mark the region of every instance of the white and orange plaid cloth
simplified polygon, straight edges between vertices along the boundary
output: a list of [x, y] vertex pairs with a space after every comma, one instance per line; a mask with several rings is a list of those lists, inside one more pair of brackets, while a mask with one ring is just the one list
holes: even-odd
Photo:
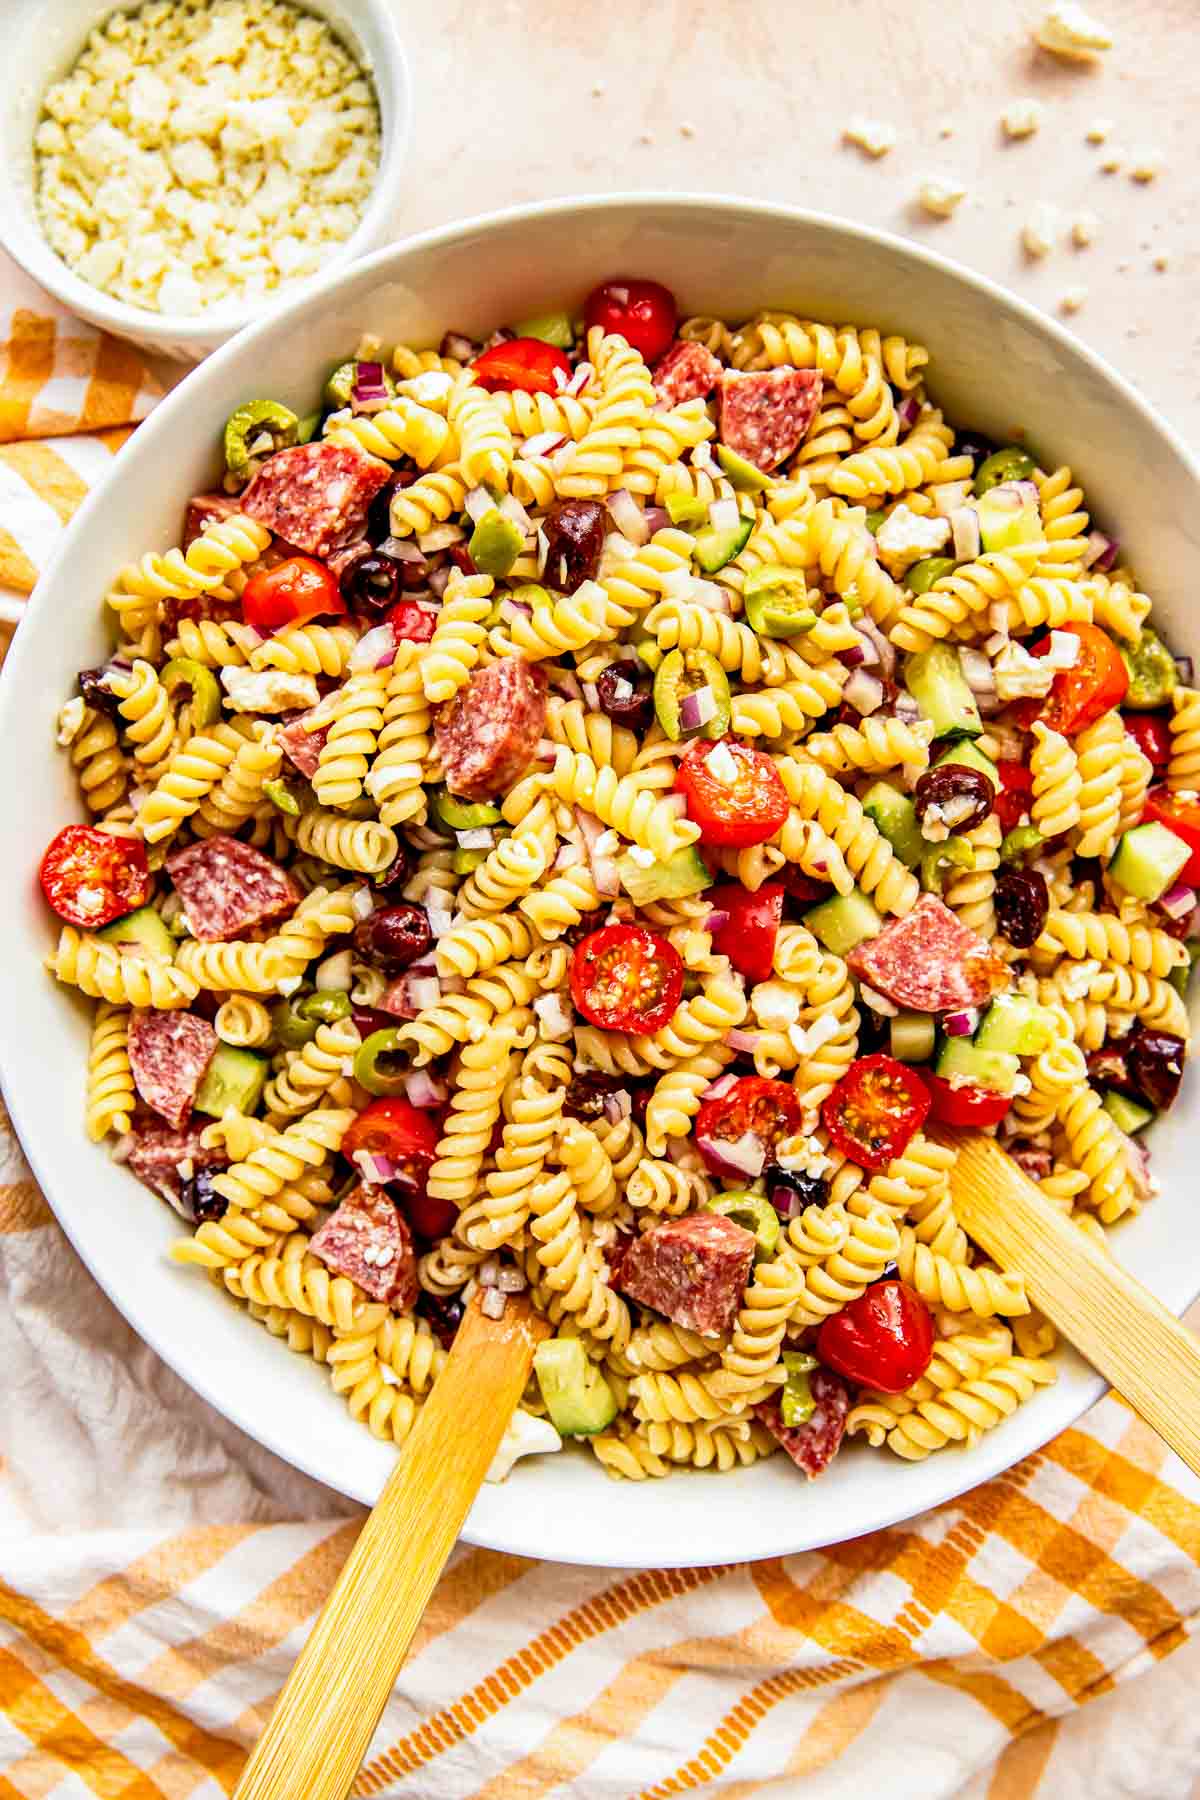
[[[355, 1789], [359, 1795], [520, 1800], [567, 1794], [602, 1800], [704, 1793], [984, 1800], [1186, 1800], [1200, 1771], [1199, 1646], [1186, 1643], [1200, 1618], [1200, 1486], [1119, 1401], [1109, 1398], [1039, 1454], [938, 1512], [819, 1553], [720, 1568], [613, 1572], [545, 1564], [459, 1546], [435, 1594]], [[227, 1794], [357, 1530], [359, 1513], [249, 1441], [181, 1384], [131, 1332], [75, 1258], [0, 1118], [0, 1800], [200, 1800]], [[64, 317], [0, 261], [0, 615], [15, 621], [59, 530], [163, 385], [135, 354]]]

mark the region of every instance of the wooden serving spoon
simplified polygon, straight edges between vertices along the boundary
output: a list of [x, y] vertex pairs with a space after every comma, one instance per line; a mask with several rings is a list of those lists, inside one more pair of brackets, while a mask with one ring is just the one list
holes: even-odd
[[959, 1152], [950, 1180], [955, 1211], [961, 1225], [1002, 1269], [1023, 1276], [1030, 1299], [1111, 1385], [1121, 1394], [1195, 1473], [1200, 1474], [1200, 1341], [1142, 1284], [1048, 1201], [1039, 1188], [995, 1141], [984, 1134], [935, 1133]]
[[235, 1800], [345, 1800], [388, 1699], [421, 1616], [528, 1380], [535, 1346], [551, 1329], [522, 1296], [509, 1295], [504, 1316], [495, 1321], [482, 1311], [478, 1293], [466, 1311], [449, 1356], [399, 1460], [365, 1524], [286, 1683], [235, 1790]]

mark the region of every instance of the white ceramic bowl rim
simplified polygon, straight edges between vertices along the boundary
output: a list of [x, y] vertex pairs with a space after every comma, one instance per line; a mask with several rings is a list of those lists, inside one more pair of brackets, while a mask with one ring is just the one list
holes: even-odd
[[[360, 287], [419, 252], [485, 236], [500, 227], [562, 217], [585, 227], [588, 216], [655, 209], [729, 212], [778, 223], [783, 231], [806, 226], [877, 246], [963, 284], [1003, 315], [1018, 319], [1088, 368], [1167, 445], [1200, 491], [1200, 466], [1180, 438], [1121, 376], [1059, 324], [985, 278], [925, 248], [827, 214], [718, 194], [681, 194], [649, 191], [608, 196], [564, 197], [459, 221], [416, 236], [327, 276], [278, 313], [247, 328], [167, 397], [125, 450], [117, 467], [131, 484], [143, 459], [149, 465], [187, 421], [192, 389], [270, 333], [282, 332], [338, 287]], [[786, 1540], [757, 1543], [751, 1527], [698, 1529], [686, 1544], [660, 1536], [649, 1558], [628, 1538], [596, 1550], [570, 1521], [547, 1532], [536, 1507], [469, 1518], [463, 1537], [477, 1544], [518, 1554], [605, 1565], [687, 1565], [783, 1554], [888, 1526], [995, 1477], [1062, 1431], [1102, 1394], [1105, 1383], [1067, 1352], [1075, 1376], [1069, 1392], [1048, 1390], [968, 1453], [953, 1452], [919, 1465], [896, 1463], [886, 1502], [846, 1527], [836, 1519], [814, 1529], [805, 1523], [806, 1497], [819, 1493], [797, 1480], [794, 1523]], [[317, 1479], [338, 1486], [344, 1477], [306, 1440], [297, 1440], [233, 1384], [210, 1380], [166, 1329], [152, 1330], [139, 1318], [135, 1292], [102, 1279], [78, 1234], [73, 1209], [64, 1206], [61, 1222], [85, 1261], [152, 1348], [209, 1402], [254, 1438]], [[28, 1069], [28, 1045], [10, 1008], [0, 1008], [0, 1061], [15, 1127], [43, 1191], [54, 1204], [53, 1140], [30, 1116], [39, 1078]], [[16, 693], [39, 685], [32, 636], [17, 633], [0, 686], [0, 743], [8, 731]], [[47, 584], [89, 532], [92, 519], [108, 504], [113, 477], [88, 496], [42, 579]], [[1200, 1281], [1181, 1256], [1171, 1268], [1179, 1276], [1164, 1298], [1180, 1312], [1195, 1298]], [[753, 1503], [752, 1469], [718, 1481], [739, 1488], [743, 1505]], [[663, 1516], [671, 1516], [671, 1489], [650, 1483]], [[347, 1484], [342, 1490], [368, 1500], [361, 1487]]]

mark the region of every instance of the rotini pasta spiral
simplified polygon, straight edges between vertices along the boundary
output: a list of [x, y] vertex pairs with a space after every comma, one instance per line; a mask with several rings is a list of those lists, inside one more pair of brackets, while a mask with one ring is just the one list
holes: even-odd
[[513, 458], [513, 438], [506, 420], [490, 394], [476, 383], [473, 372], [466, 370], [456, 378], [449, 400], [447, 418], [458, 439], [457, 460], [466, 481], [471, 487], [487, 484], [496, 489], [506, 489]]
[[86, 1123], [89, 1137], [96, 1143], [109, 1133], [126, 1133], [130, 1128], [135, 1098], [135, 1091], [128, 1053], [129, 1009], [101, 1001], [94, 1014], [88, 1060]]
[[1029, 764], [1033, 777], [1032, 822], [1045, 838], [1063, 835], [1079, 823], [1081, 782], [1076, 754], [1065, 737], [1036, 719], [1032, 728], [1034, 741]]
[[322, 1103], [336, 1107], [349, 1104], [352, 1096], [353, 1058], [361, 1042], [358, 1029], [350, 1017], [330, 1023], [319, 1024], [311, 1042], [286, 1054], [282, 1068], [266, 1085], [263, 1096], [271, 1122], [280, 1125]]
[[462, 1047], [453, 1076], [453, 1091], [427, 1184], [431, 1197], [452, 1201], [461, 1208], [473, 1198], [495, 1123], [500, 1116], [501, 1098], [509, 1077], [512, 1032], [496, 1025], [475, 1042]]
[[894, 643], [904, 651], [919, 652], [956, 631], [965, 622], [987, 614], [992, 605], [1007, 600], [1026, 583], [1039, 560], [1044, 544], [1023, 545], [1003, 552], [988, 552], [935, 581], [927, 591], [906, 603], [888, 633]]
[[376, 457], [391, 462], [403, 457], [410, 458], [421, 470], [432, 467], [444, 450], [450, 437], [451, 428], [445, 417], [404, 394], [397, 394], [385, 408], [373, 414], [353, 414], [347, 411], [334, 412], [326, 421], [324, 431], [329, 441], [336, 445], [359, 448]]
[[421, 679], [426, 700], [432, 704], [448, 701], [465, 684], [486, 640], [487, 633], [484, 623], [491, 611], [492, 578], [485, 575], [463, 576], [455, 570], [447, 587], [432, 639], [420, 662]]
[[928, 482], [948, 455], [954, 436], [936, 409], [925, 407], [907, 436], [889, 448], [877, 446], [851, 454], [831, 473], [828, 484], [834, 492], [856, 501], [870, 497], [899, 494]]
[[153, 1007], [159, 1010], [187, 1007], [197, 994], [200, 985], [186, 966], [119, 951], [109, 944], [69, 926], [62, 927], [56, 950], [47, 957], [46, 967], [61, 982], [78, 987], [83, 993], [118, 1006]]
[[343, 817], [322, 807], [314, 807], [302, 815], [296, 827], [296, 841], [300, 848], [341, 869], [364, 874], [378, 874], [395, 862], [398, 851], [398, 840], [393, 829], [379, 822]]
[[250, 995], [234, 994], [218, 1008], [214, 1023], [218, 1038], [223, 1042], [236, 1047], [260, 1048], [269, 1043], [273, 1035], [272, 1021], [267, 1008], [259, 1001]]
[[632, 452], [640, 447], [643, 432], [651, 418], [656, 397], [650, 375], [640, 354], [618, 335], [606, 335], [594, 327], [588, 338], [589, 358], [594, 368], [597, 396], [589, 430], [577, 442], [556, 473], [557, 494], [566, 498], [595, 498], [626, 485], [626, 469]]
[[[866, 816], [858, 800], [815, 763], [784, 755], [776, 759], [776, 766], [792, 806], [801, 819], [813, 821], [823, 829], [844, 858], [862, 892], [869, 894], [881, 911], [903, 916], [912, 910], [920, 891], [915, 877], [896, 858], [889, 844]], [[779, 841], [789, 860], [799, 860], [788, 852], [788, 825], [784, 825]]]
[[1173, 694], [1170, 723], [1170, 757], [1167, 768], [1167, 786], [1174, 791], [1196, 791], [1200, 786], [1200, 691], [1182, 685]]

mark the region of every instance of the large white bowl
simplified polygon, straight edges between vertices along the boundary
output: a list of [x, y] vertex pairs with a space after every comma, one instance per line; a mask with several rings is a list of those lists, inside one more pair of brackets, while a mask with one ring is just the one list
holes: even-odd
[[[324, 1372], [288, 1353], [199, 1276], [166, 1261], [179, 1221], [84, 1137], [81, 1120], [85, 1041], [83, 1008], [40, 968], [53, 931], [32, 876], [47, 839], [79, 810], [65, 758], [53, 750], [52, 720], [78, 669], [98, 661], [107, 647], [99, 609], [107, 578], [131, 556], [176, 541], [185, 497], [210, 483], [218, 429], [236, 403], [266, 394], [307, 412], [323, 373], [367, 330], [420, 345], [437, 342], [447, 326], [476, 332], [557, 305], [577, 306], [595, 280], [620, 273], [653, 276], [671, 285], [685, 309], [740, 317], [765, 304], [832, 321], [870, 322], [923, 340], [932, 350], [933, 389], [952, 417], [1003, 438], [1022, 425], [1047, 457], [1073, 465], [1100, 520], [1119, 531], [1178, 650], [1200, 652], [1191, 591], [1200, 548], [1200, 478], [1184, 447], [1120, 378], [1055, 324], [988, 282], [887, 235], [788, 208], [708, 197], [633, 196], [553, 203], [453, 225], [373, 256], [220, 351], [161, 404], [81, 511], [21, 626], [0, 685], [0, 756], [10, 773], [0, 792], [0, 836], [11, 873], [0, 894], [0, 929], [10, 969], [0, 1020], [0, 1066], [15, 1123], [37, 1177], [84, 1260], [133, 1325], [188, 1382], [253, 1436], [322, 1481], [369, 1504], [393, 1462], [329, 1391]], [[1102, 1392], [1102, 1382], [1079, 1361], [1063, 1355], [1060, 1380], [969, 1453], [953, 1450], [913, 1466], [854, 1445], [811, 1487], [782, 1457], [732, 1476], [677, 1475], [667, 1485], [612, 1483], [582, 1451], [521, 1464], [506, 1485], [482, 1492], [465, 1527], [469, 1540], [518, 1554], [600, 1565], [686, 1565], [780, 1554], [855, 1536], [937, 1504], [1001, 1471], [1074, 1420]], [[1172, 1307], [1182, 1311], [1200, 1285], [1191, 1257], [1195, 1173], [1185, 1146], [1198, 1121], [1192, 1084], [1152, 1139], [1163, 1196], [1118, 1234], [1119, 1255]]]

